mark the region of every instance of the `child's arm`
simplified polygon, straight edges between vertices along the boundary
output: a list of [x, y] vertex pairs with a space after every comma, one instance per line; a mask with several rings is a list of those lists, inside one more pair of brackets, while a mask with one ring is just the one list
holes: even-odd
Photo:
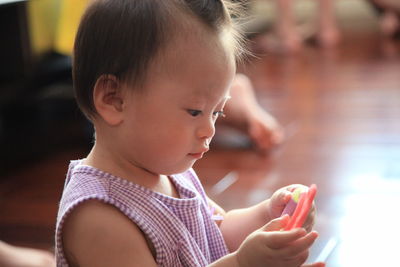
[[63, 233], [63, 244], [65, 253], [70, 265], [83, 267], [90, 266], [102, 267], [111, 266], [116, 266], [123, 267], [127, 266], [134, 267], [156, 267], [157, 265], [153, 257], [150, 242], [147, 242], [143, 234], [138, 227], [116, 209], [109, 205], [96, 201], [87, 201], [75, 209], [65, 223]]
[[226, 212], [219, 206], [213, 201], [209, 198], [209, 202], [211, 206], [215, 207], [215, 211], [223, 217], [223, 221], [217, 221], [218, 224], [223, 235], [229, 251], [235, 251], [249, 234], [258, 229], [270, 221], [271, 219], [266, 211], [268, 210], [269, 200], [264, 201], [254, 206], [248, 208], [242, 209], [237, 209]]
[[289, 220], [287, 215], [280, 218], [273, 220], [248, 236], [241, 245], [238, 250], [209, 265], [209, 267], [265, 267], [274, 266], [297, 267], [325, 267], [324, 263], [320, 262], [307, 265], [302, 265], [307, 259], [309, 249], [317, 237], [317, 232], [307, 233], [304, 229], [299, 228], [288, 231], [279, 231], [285, 227]]
[[[276, 191], [271, 198], [251, 207], [243, 209], [238, 209], [226, 212], [211, 200], [209, 200], [210, 205], [216, 207], [216, 211], [222, 215], [223, 215], [224, 219], [219, 225], [229, 250], [234, 251], [239, 247], [242, 242], [249, 234], [263, 226], [273, 219], [280, 217], [281, 213], [291, 197], [291, 194], [296, 188], [305, 186], [299, 185], [290, 185]], [[309, 232], [313, 224], [314, 216], [314, 209], [309, 215], [305, 227]]]

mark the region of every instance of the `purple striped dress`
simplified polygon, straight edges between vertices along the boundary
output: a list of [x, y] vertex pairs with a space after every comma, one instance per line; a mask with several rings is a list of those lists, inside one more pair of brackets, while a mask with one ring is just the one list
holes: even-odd
[[58, 213], [56, 229], [56, 251], [57, 267], [69, 266], [65, 258], [62, 242], [63, 226], [65, 220], [72, 211], [86, 200], [95, 199], [112, 205], [136, 224], [153, 244], [156, 252], [156, 261], [158, 266], [175, 267], [184, 266], [191, 267], [208, 265], [228, 253], [223, 237], [218, 227], [211, 217], [211, 213], [204, 190], [194, 171], [191, 169], [181, 174], [170, 176], [181, 198], [174, 198], [153, 191], [95, 168], [81, 164], [81, 159], [70, 163]]

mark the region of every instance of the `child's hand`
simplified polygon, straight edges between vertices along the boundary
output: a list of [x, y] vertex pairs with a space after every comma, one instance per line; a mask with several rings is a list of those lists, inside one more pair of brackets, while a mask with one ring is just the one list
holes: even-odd
[[[294, 184], [282, 188], [278, 190], [274, 193], [270, 199], [270, 202], [268, 208], [268, 214], [271, 219], [274, 219], [280, 217], [286, 205], [290, 199], [294, 190], [300, 187], [307, 189], [308, 187], [298, 184]], [[312, 230], [314, 224], [316, 211], [314, 203], [307, 217], [306, 221], [303, 226], [308, 232]]]
[[309, 249], [319, 235], [315, 232], [308, 233], [303, 229], [299, 228], [288, 231], [280, 231], [288, 223], [289, 217], [286, 215], [271, 221], [266, 225], [249, 235], [241, 245], [236, 253], [237, 262], [239, 267], [265, 267], [269, 266], [280, 267], [297, 267], [301, 266], [306, 267], [322, 267], [326, 265], [323, 263], [315, 263], [308, 265], [301, 265], [307, 260], [309, 253]]

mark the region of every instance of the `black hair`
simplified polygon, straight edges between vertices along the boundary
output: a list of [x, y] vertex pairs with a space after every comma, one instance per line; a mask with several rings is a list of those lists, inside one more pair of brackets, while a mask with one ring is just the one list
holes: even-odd
[[[87, 9], [82, 17], [75, 40], [73, 58], [73, 76], [75, 96], [80, 108], [89, 119], [97, 113], [93, 101], [93, 90], [97, 80], [103, 75], [112, 75], [121, 80], [128, 80], [139, 83], [144, 81], [149, 64], [166, 44], [168, 40], [172, 35], [173, 24], [179, 21], [179, 14], [183, 12], [196, 18], [212, 31], [219, 32], [228, 27], [232, 28], [233, 41], [238, 40], [237, 30], [233, 25], [229, 9], [229, 3], [223, 0], [95, 0]], [[239, 48], [239, 42], [233, 46]]]

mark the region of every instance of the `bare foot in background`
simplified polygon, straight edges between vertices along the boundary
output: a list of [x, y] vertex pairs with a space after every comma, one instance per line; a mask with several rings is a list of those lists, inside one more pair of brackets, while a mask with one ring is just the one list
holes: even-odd
[[227, 103], [225, 110], [227, 115], [223, 122], [232, 126], [240, 130], [248, 136], [259, 151], [266, 152], [283, 141], [284, 137], [283, 129], [279, 124], [276, 119], [260, 106], [255, 96], [253, 86], [249, 78], [243, 74], [236, 74], [231, 90], [231, 98]]

